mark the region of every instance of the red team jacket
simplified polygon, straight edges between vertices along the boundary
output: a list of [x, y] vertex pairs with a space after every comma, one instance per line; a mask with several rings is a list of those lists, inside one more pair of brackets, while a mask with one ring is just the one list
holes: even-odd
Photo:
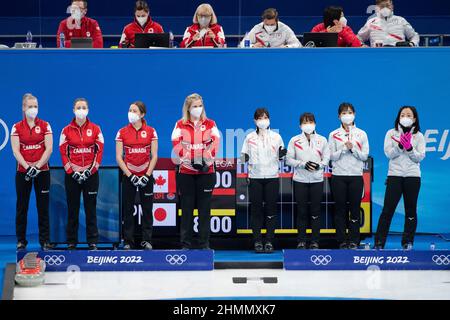
[[119, 46], [121, 49], [124, 45], [134, 49], [135, 43], [135, 33], [163, 33], [164, 31], [161, 25], [154, 21], [149, 17], [149, 18], [145, 26], [143, 27], [138, 23], [136, 19], [131, 23], [126, 26], [123, 31], [122, 36], [120, 40]]
[[[33, 166], [40, 160], [45, 151], [45, 136], [52, 133], [49, 123], [38, 118], [35, 118], [35, 125], [32, 129], [30, 127], [25, 119], [13, 125], [11, 132], [11, 136], [18, 136], [20, 143], [20, 153], [28, 164], [28, 165]], [[25, 173], [26, 169], [18, 163], [17, 166], [17, 171], [20, 172]], [[44, 171], [50, 170], [47, 162], [44, 166], [37, 169]]]
[[142, 127], [138, 130], [135, 129], [132, 124], [127, 125], [119, 130], [115, 140], [123, 143], [124, 151], [125, 155], [124, 160], [125, 164], [132, 174], [139, 176], [144, 176], [150, 164], [150, 161], [152, 157], [151, 152], [151, 147], [152, 141], [159, 139], [154, 128], [146, 124], [145, 120], [141, 120], [143, 121]]
[[[360, 47], [363, 45], [362, 44], [350, 27], [347, 26], [343, 28], [343, 29], [338, 35], [338, 46], [341, 47]], [[313, 28], [311, 32], [327, 32], [327, 30], [324, 24], [325, 23], [320, 23]]]
[[206, 119], [203, 121], [199, 121], [196, 126], [190, 120], [183, 124], [183, 120], [179, 120], [176, 124], [172, 134], [173, 153], [178, 157], [180, 164], [179, 172], [186, 174], [203, 174], [192, 167], [192, 160], [198, 157], [202, 157], [209, 166], [207, 174], [216, 172], [213, 165], [219, 145], [220, 139], [220, 134], [214, 121], [210, 119]]
[[191, 44], [193, 38], [196, 33], [200, 31], [200, 27], [199, 24], [194, 24], [189, 27], [185, 31], [183, 39], [180, 45], [181, 48], [192, 47], [198, 47], [205, 46], [216, 47], [225, 45], [225, 36], [222, 27], [218, 24], [212, 24], [209, 28], [215, 35], [214, 41], [209, 37], [207, 33], [204, 36], [204, 37], [192, 43]]
[[90, 169], [93, 175], [98, 169], [102, 160], [104, 145], [104, 139], [100, 127], [86, 119], [86, 121], [80, 128], [73, 118], [71, 123], [63, 129], [60, 138], [59, 147], [64, 168], [67, 174], [71, 174], [74, 172], [81, 172], [87, 169]]
[[57, 36], [57, 47], [60, 48], [60, 34], [63, 32], [65, 36], [65, 47], [70, 48], [71, 46], [71, 41], [72, 37], [91, 38], [93, 39], [93, 48], [103, 48], [103, 39], [101, 30], [97, 21], [93, 19], [84, 16], [81, 20], [81, 27], [78, 28], [73, 20], [69, 17], [61, 22], [58, 29]]

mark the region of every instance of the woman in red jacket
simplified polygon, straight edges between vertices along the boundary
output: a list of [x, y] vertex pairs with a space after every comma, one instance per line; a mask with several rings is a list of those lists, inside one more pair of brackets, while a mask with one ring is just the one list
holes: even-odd
[[131, 48], [135, 48], [135, 37], [136, 33], [164, 33], [162, 26], [158, 23], [152, 20], [150, 13], [150, 9], [146, 1], [138, 0], [135, 5], [135, 17], [134, 21], [126, 26], [123, 31], [122, 36], [120, 40], [119, 47]]
[[211, 5], [209, 4], [202, 4], [198, 6], [193, 18], [193, 25], [187, 28], [184, 34], [183, 39], [180, 45], [181, 48], [198, 47], [225, 47], [225, 36], [222, 27], [217, 22], [217, 18]]
[[86, 227], [87, 241], [89, 245], [89, 250], [97, 250], [98, 234], [96, 211], [97, 195], [99, 184], [99, 179], [98, 170], [103, 156], [104, 140], [100, 127], [90, 121], [87, 117], [89, 109], [87, 100], [83, 98], [79, 98], [75, 100], [73, 110], [75, 117], [68, 126], [63, 129], [61, 134], [59, 147], [65, 172], [65, 183], [68, 211], [67, 234], [68, 249], [74, 250], [78, 242], [78, 234], [80, 199], [82, 193], [83, 195], [84, 206], [86, 217]]
[[139, 192], [141, 205], [143, 214], [142, 221], [142, 238], [141, 247], [145, 250], [152, 250], [153, 206], [153, 190], [154, 180], [152, 174], [157, 162], [158, 138], [155, 129], [148, 125], [144, 118], [147, 112], [145, 104], [140, 101], [132, 103], [129, 109], [128, 116], [129, 124], [118, 131], [116, 138], [116, 160], [124, 175], [122, 179], [122, 194], [123, 216], [124, 225], [123, 227], [124, 249], [129, 250], [134, 244], [134, 206], [136, 193]]
[[216, 181], [214, 162], [220, 139], [220, 135], [218, 130], [214, 121], [206, 117], [202, 97], [197, 94], [191, 94], [185, 100], [183, 108], [183, 117], [176, 124], [172, 134], [174, 162], [180, 165], [179, 166], [177, 182], [180, 192], [182, 214], [181, 218], [180, 237], [183, 249], [188, 249], [191, 247], [193, 228], [193, 213], [195, 204], [197, 204], [198, 212], [198, 228], [200, 249], [209, 249], [210, 220], [211, 200], [212, 194]]
[[338, 33], [338, 47], [360, 47], [363, 45], [360, 41], [349, 26], [347, 26], [347, 20], [344, 15], [342, 7], [336, 7], [330, 6], [325, 9], [323, 17], [324, 22], [317, 25], [313, 28], [311, 32], [333, 32]]
[[17, 247], [18, 250], [26, 249], [27, 243], [26, 237], [27, 217], [29, 202], [32, 186], [34, 185], [38, 215], [39, 235], [39, 241], [43, 250], [48, 250], [53, 247], [49, 244], [49, 199], [50, 175], [48, 161], [52, 152], [53, 137], [51, 127], [47, 122], [37, 118], [38, 110], [38, 102], [37, 98], [30, 94], [25, 94], [22, 102], [23, 120], [15, 124], [11, 131], [11, 144], [14, 156], [17, 161], [17, 172], [15, 177], [17, 198], [16, 209], [16, 223]]

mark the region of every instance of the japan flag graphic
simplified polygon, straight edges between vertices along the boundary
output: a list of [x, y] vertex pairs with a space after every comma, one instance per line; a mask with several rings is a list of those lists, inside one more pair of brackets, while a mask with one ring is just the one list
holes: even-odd
[[176, 226], [176, 204], [174, 203], [154, 203], [153, 206], [153, 219], [154, 217], [153, 224], [155, 226]]

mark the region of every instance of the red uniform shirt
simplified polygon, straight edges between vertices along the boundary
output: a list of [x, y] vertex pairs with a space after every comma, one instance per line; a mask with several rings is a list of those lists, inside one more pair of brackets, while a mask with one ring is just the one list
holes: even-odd
[[149, 17], [147, 23], [142, 27], [136, 20], [126, 26], [123, 31], [122, 36], [120, 40], [119, 47], [126, 47], [135, 48], [135, 33], [163, 33], [164, 31], [161, 25], [154, 21]]
[[203, 159], [209, 167], [208, 173], [214, 173], [214, 162], [220, 140], [220, 134], [214, 121], [210, 119], [206, 119], [202, 121], [199, 121], [196, 125], [190, 121], [183, 123], [183, 120], [178, 120], [172, 133], [172, 141], [174, 149], [174, 153], [178, 158], [180, 165], [180, 173], [193, 174], [204, 174], [192, 167], [192, 160], [197, 159]]
[[[350, 27], [346, 26], [342, 30], [338, 35], [338, 47], [360, 47], [363, 45], [362, 44], [358, 38], [354, 33]], [[325, 23], [320, 23], [313, 28], [311, 32], [327, 32], [327, 30], [324, 24]]]
[[209, 25], [209, 29], [215, 34], [215, 38], [213, 39], [209, 37], [207, 32], [203, 37], [196, 41], [193, 41], [193, 37], [199, 32], [200, 32], [200, 28], [199, 24], [194, 24], [189, 27], [185, 31], [183, 39], [180, 45], [181, 48], [192, 47], [206, 46], [215, 47], [223, 47], [225, 44], [225, 36], [222, 27], [218, 24]]
[[74, 172], [81, 172], [87, 169], [91, 169], [91, 173], [95, 173], [98, 169], [102, 160], [104, 145], [104, 139], [100, 127], [86, 119], [86, 122], [80, 127], [76, 122], [74, 118], [71, 123], [63, 129], [60, 138], [59, 147], [64, 168], [67, 174], [71, 174]]
[[147, 125], [143, 119], [142, 127], [138, 130], [135, 129], [132, 124], [127, 125], [119, 130], [116, 137], [116, 141], [119, 141], [123, 143], [125, 157], [124, 158], [124, 162], [131, 173], [142, 177], [148, 169], [152, 157], [151, 152], [151, 145], [153, 141], [158, 139], [155, 129]]
[[[35, 118], [35, 125], [32, 129], [25, 119], [13, 125], [11, 132], [11, 136], [18, 136], [20, 144], [20, 152], [28, 165], [33, 166], [41, 159], [46, 149], [45, 146], [45, 136], [52, 133], [49, 123], [38, 118]], [[17, 166], [17, 171], [25, 173], [26, 169], [18, 163]], [[49, 170], [48, 163], [37, 169], [45, 171]]]
[[65, 36], [65, 47], [70, 48], [71, 46], [71, 40], [73, 37], [86, 38], [93, 38], [93, 48], [103, 48], [103, 39], [101, 30], [97, 21], [93, 19], [84, 16], [81, 20], [81, 26], [77, 27], [73, 19], [69, 17], [61, 22], [58, 29], [57, 34], [57, 47], [60, 48], [60, 34], [63, 32]]

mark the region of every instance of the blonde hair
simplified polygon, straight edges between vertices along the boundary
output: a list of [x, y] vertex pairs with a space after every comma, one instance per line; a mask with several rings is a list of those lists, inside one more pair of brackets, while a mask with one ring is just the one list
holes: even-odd
[[25, 103], [29, 100], [34, 100], [38, 101], [38, 99], [30, 93], [25, 93], [27, 94], [24, 94], [22, 101], [22, 106], [25, 106]]
[[210, 25], [215, 24], [217, 24], [217, 17], [211, 5], [207, 3], [203, 3], [198, 6], [193, 17], [193, 23], [195, 24], [199, 24], [197, 16], [199, 11], [203, 9], [205, 9], [211, 14], [211, 18]]
[[[191, 106], [193, 101], [197, 100], [201, 100], [202, 104], [203, 104], [203, 98], [198, 94], [197, 93], [193, 93], [186, 97], [183, 107], [182, 112], [182, 117], [183, 123], [184, 123], [188, 122], [190, 118], [190, 114], [189, 109]], [[206, 114], [205, 110], [204, 105], [203, 106], [203, 110], [200, 119], [202, 121], [206, 119]]]

